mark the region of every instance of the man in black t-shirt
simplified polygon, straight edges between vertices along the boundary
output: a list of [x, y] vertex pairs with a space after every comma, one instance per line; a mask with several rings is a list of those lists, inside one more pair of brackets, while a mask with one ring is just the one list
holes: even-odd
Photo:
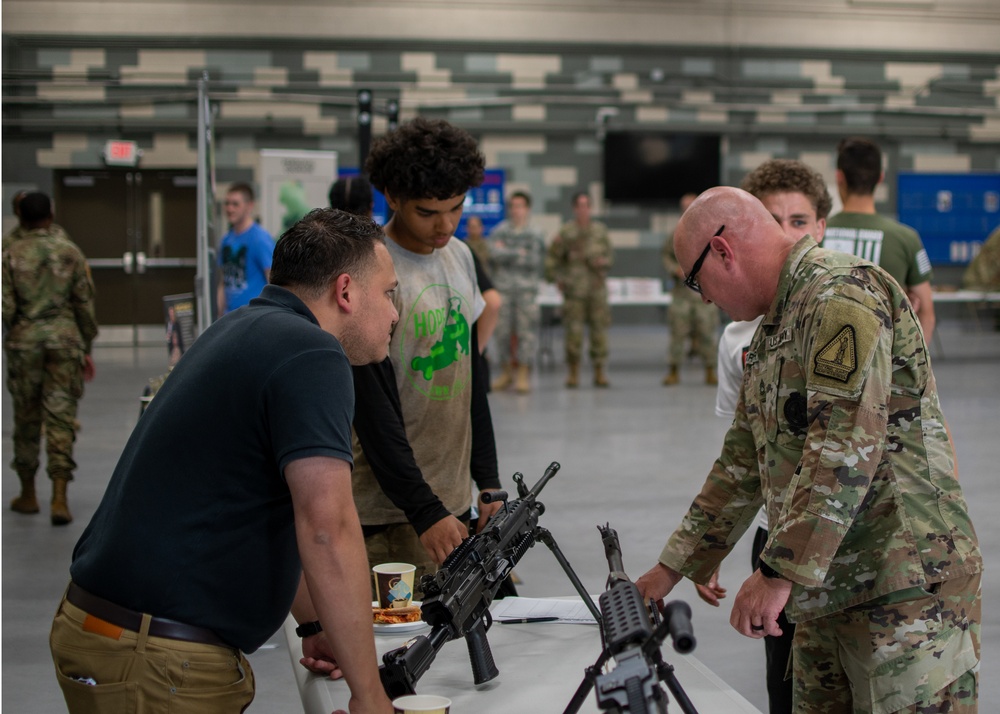
[[58, 679], [71, 712], [121, 712], [130, 700], [154, 711], [242, 712], [253, 698], [254, 679], [244, 653], [253, 652], [279, 628], [291, 608], [303, 637], [304, 667], [346, 679], [351, 691], [351, 712], [391, 712], [391, 706], [380, 685], [371, 628], [369, 575], [360, 525], [351, 494], [351, 421], [355, 405], [351, 367], [385, 359], [391, 328], [398, 318], [392, 297], [398, 281], [380, 228], [368, 219], [329, 209], [313, 211], [284, 234], [275, 251], [270, 283], [256, 300], [215, 322], [185, 353], [134, 429], [97, 512], [74, 550], [70, 585], [52, 626], [51, 646]]

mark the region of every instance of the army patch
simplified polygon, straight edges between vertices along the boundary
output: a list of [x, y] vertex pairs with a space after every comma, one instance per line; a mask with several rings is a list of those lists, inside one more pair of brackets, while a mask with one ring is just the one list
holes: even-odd
[[833, 297], [820, 307], [821, 318], [808, 363], [807, 389], [847, 396], [857, 395], [866, 378], [868, 369], [881, 335], [882, 325], [878, 317], [869, 309], [854, 300]]
[[829, 377], [846, 383], [857, 368], [857, 359], [855, 337], [855, 329], [853, 325], [846, 325], [840, 332], [821, 349], [815, 358], [814, 371], [816, 375]]

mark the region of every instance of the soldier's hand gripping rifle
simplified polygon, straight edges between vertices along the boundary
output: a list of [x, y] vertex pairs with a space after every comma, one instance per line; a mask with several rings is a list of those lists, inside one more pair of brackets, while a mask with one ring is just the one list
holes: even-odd
[[493, 622], [489, 608], [501, 584], [528, 549], [540, 539], [552, 550], [581, 594], [586, 596], [586, 591], [565, 560], [548, 531], [536, 524], [544, 510], [544, 505], [535, 499], [561, 466], [553, 461], [538, 482], [529, 491], [520, 472], [514, 475], [519, 497], [509, 503], [507, 493], [502, 491], [484, 492], [481, 499], [487, 503], [502, 499], [504, 504], [479, 533], [464, 540], [448, 557], [436, 574], [423, 576], [420, 583], [423, 591], [422, 618], [433, 627], [431, 634], [417, 636], [401, 647], [384, 654], [380, 672], [382, 684], [390, 699], [415, 692], [415, 686], [446, 642], [462, 637], [466, 638], [475, 684], [482, 684], [499, 675], [485, 634]]
[[[610, 571], [606, 591], [600, 595], [602, 652], [596, 663], [587, 669], [584, 679], [564, 713], [573, 714], [578, 711], [592, 686], [596, 688], [598, 704], [601, 710], [617, 713], [644, 714], [648, 712], [663, 714], [667, 711], [667, 697], [658, 681], [664, 681], [685, 714], [698, 714], [674, 675], [672, 666], [663, 661], [660, 649], [665, 638], [670, 634], [675, 651], [685, 654], [695, 649], [695, 641], [690, 622], [690, 608], [684, 601], [673, 601], [666, 606], [662, 622], [655, 604], [651, 601], [648, 608], [635, 585], [624, 572], [620, 546], [616, 531], [607, 526], [599, 527]], [[601, 671], [612, 658], [616, 667], [606, 672]]]

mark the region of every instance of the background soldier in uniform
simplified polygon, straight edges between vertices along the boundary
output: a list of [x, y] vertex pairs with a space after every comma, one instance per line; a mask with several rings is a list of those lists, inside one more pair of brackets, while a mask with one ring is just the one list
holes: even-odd
[[[715, 366], [717, 361], [719, 312], [713, 305], [703, 303], [696, 294], [684, 285], [684, 274], [676, 260], [674, 249], [674, 235], [670, 234], [664, 244], [662, 254], [663, 263], [669, 275], [673, 278], [672, 299], [669, 315], [671, 333], [669, 351], [669, 371], [662, 381], [663, 386], [672, 386], [679, 382], [679, 367], [683, 359], [686, 338], [691, 337], [691, 351], [699, 353], [705, 363], [706, 376], [705, 383], [711, 385], [717, 384]], [[682, 197], [680, 203], [682, 215], [697, 197], [693, 192]]]
[[705, 584], [763, 503], [768, 512], [769, 534], [758, 568], [743, 585], [734, 602], [730, 623], [743, 635], [755, 638], [782, 634], [776, 618], [783, 608], [797, 625], [793, 643], [794, 706], [797, 712], [973, 712], [977, 709], [982, 557], [957, 478], [955, 455], [940, 406], [925, 340], [904, 290], [884, 270], [854, 256], [819, 248], [809, 236], [797, 240], [787, 235], [759, 201], [746, 192], [726, 187], [708, 190], [691, 207], [677, 228], [677, 256], [687, 274], [686, 283], [740, 321], [765, 316], [751, 344], [734, 422], [702, 490], [652, 568], [636, 582], [645, 597], [663, 598], [684, 575]]
[[574, 220], [565, 224], [550, 246], [546, 257], [545, 270], [546, 280], [556, 283], [563, 296], [563, 320], [565, 327], [565, 345], [568, 370], [566, 386], [572, 388], [578, 387], [584, 323], [589, 326], [590, 354], [594, 370], [594, 385], [600, 387], [610, 386], [604, 370], [608, 354], [607, 330], [611, 322], [611, 315], [606, 284], [607, 273], [613, 262], [613, 252], [605, 224], [591, 220], [591, 207], [589, 195], [580, 191], [573, 196]]
[[[494, 228], [490, 235], [494, 283], [503, 298], [496, 334], [502, 373], [493, 384], [494, 391], [502, 391], [513, 383], [518, 393], [530, 392], [530, 369], [535, 357], [540, 318], [540, 307], [536, 303], [544, 258], [544, 236], [530, 221], [531, 196], [522, 192], [514, 192], [508, 201], [508, 218]], [[512, 348], [512, 337], [516, 339], [516, 348]]]
[[12, 501], [11, 509], [28, 515], [39, 511], [35, 487], [43, 422], [46, 436], [47, 471], [53, 482], [51, 523], [64, 526], [73, 520], [65, 495], [76, 465], [73, 459], [78, 399], [83, 395], [83, 382], [93, 378], [95, 370], [89, 351], [98, 331], [94, 315], [94, 286], [83, 254], [61, 229], [54, 226], [51, 202], [47, 195], [35, 192], [24, 195], [19, 204], [20, 230], [3, 252], [2, 310], [8, 371], [7, 383], [14, 403], [14, 458], [12, 464], [21, 481], [21, 494]]
[[990, 291], [1000, 290], [1000, 227], [994, 230], [981, 247], [980, 251], [971, 262], [963, 275], [962, 284], [963, 288], [975, 290]]

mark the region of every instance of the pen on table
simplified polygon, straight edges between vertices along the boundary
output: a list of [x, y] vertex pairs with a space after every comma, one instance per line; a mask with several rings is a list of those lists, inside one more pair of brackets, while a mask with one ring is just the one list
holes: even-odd
[[500, 624], [523, 624], [558, 621], [559, 617], [529, 617], [527, 618], [522, 618], [499, 620]]

